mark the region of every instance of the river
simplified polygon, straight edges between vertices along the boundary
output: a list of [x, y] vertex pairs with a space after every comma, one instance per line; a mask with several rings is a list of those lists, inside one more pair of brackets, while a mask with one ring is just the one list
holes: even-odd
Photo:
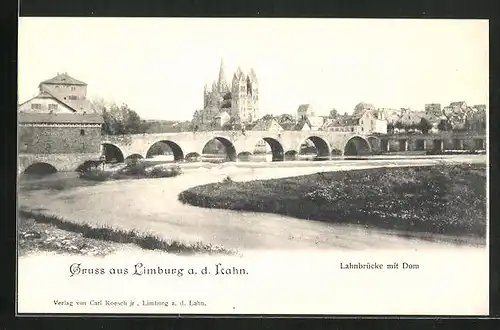
[[[341, 249], [358, 250], [379, 248], [384, 249], [420, 249], [446, 247], [442, 242], [433, 242], [416, 238], [404, 238], [395, 232], [352, 225], [329, 224], [324, 222], [303, 220], [276, 214], [272, 214], [201, 208], [183, 204], [176, 199], [180, 192], [190, 187], [207, 183], [221, 181], [228, 175], [235, 181], [241, 181], [294, 176], [325, 171], [348, 170], [387, 166], [400, 166], [431, 165], [444, 162], [486, 162], [485, 156], [457, 156], [445, 158], [401, 160], [339, 161], [321, 163], [317, 162], [296, 162], [267, 165], [247, 163], [228, 163], [221, 165], [206, 165], [187, 164], [184, 168], [184, 174], [173, 178], [112, 181], [57, 190], [51, 189], [23, 190], [19, 192], [18, 200], [20, 206], [38, 210], [61, 217], [69, 221], [90, 224], [94, 226], [106, 225], [152, 233], [168, 239], [186, 242], [201, 242], [221, 245], [227, 248], [240, 250], [299, 249]], [[43, 180], [54, 180], [79, 181], [74, 174], [61, 173]], [[31, 185], [30, 181], [23, 180], [20, 185]]]

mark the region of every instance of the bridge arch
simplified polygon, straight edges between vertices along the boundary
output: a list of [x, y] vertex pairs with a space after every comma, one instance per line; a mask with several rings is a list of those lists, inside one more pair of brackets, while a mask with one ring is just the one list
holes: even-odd
[[42, 162], [35, 162], [28, 166], [23, 172], [24, 174], [33, 175], [47, 175], [52, 174], [57, 172], [57, 171], [56, 167], [48, 163]]
[[370, 145], [371, 151], [374, 152], [380, 152], [381, 150], [381, 141], [379, 137], [373, 136], [369, 136], [367, 139]]
[[125, 160], [133, 160], [141, 159], [145, 158], [141, 155], [137, 153], [133, 153], [135, 154], [132, 154], [126, 157]]
[[244, 151], [246, 152], [242, 152], [238, 153], [237, 157], [238, 161], [248, 161], [252, 160], [252, 153], [248, 152]]
[[298, 152], [295, 150], [290, 150], [284, 153], [284, 160], [289, 161], [294, 161], [298, 159]]
[[270, 147], [272, 155], [272, 160], [273, 162], [278, 161], [283, 161], [284, 159], [284, 149], [282, 143], [276, 139], [271, 137], [264, 137], [256, 140], [253, 146], [254, 150], [254, 154], [255, 153], [260, 141], [263, 141]]
[[358, 135], [357, 135], [350, 138], [349, 139], [346, 143], [344, 147], [344, 155], [348, 156], [357, 155], [366, 155], [371, 154], [372, 150], [370, 143], [367, 139]]
[[321, 137], [317, 136], [310, 136], [303, 140], [302, 140], [301, 144], [298, 146], [297, 150], [299, 150], [299, 155], [300, 153], [301, 148], [308, 140], [312, 142], [312, 143], [316, 149], [316, 155], [315, 159], [324, 159], [326, 160], [330, 158], [330, 153], [331, 153], [329, 144], [326, 140]]
[[191, 153], [186, 154], [185, 159], [188, 162], [197, 162], [201, 160], [201, 155], [199, 153], [195, 152], [191, 152]]
[[208, 151], [207, 148], [210, 144], [214, 140], [219, 142], [224, 148], [224, 154], [226, 155], [226, 159], [233, 162], [237, 160], [237, 153], [234, 144], [228, 139], [224, 137], [219, 136], [215, 136], [206, 141], [203, 145], [201, 152], [202, 155], [207, 154], [209, 153], [209, 149]]
[[124, 155], [121, 149], [117, 146], [111, 143], [102, 143], [101, 145], [103, 149], [103, 153], [105, 157], [105, 162], [107, 163], [112, 162], [116, 162], [120, 163], [124, 162]]
[[153, 143], [148, 149], [146, 153], [146, 158], [151, 158], [155, 156], [162, 155], [173, 155], [173, 161], [180, 161], [184, 160], [184, 153], [181, 147], [176, 143], [170, 140], [160, 140]]

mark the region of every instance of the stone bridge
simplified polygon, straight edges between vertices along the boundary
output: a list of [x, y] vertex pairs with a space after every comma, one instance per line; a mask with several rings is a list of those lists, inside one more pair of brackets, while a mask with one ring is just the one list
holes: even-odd
[[146, 157], [150, 149], [155, 143], [162, 142], [169, 146], [172, 151], [175, 160], [181, 160], [191, 156], [201, 156], [205, 147], [209, 141], [216, 139], [224, 145], [227, 157], [232, 161], [252, 155], [257, 145], [263, 140], [269, 145], [275, 161], [284, 160], [288, 157], [292, 159], [298, 155], [303, 144], [309, 140], [315, 145], [318, 157], [322, 159], [329, 159], [331, 155], [341, 155], [370, 154], [372, 149], [368, 137], [352, 133], [321, 131], [283, 131], [279, 132], [261, 131], [210, 131], [204, 132], [160, 133], [156, 134], [138, 134], [123, 136], [103, 136], [102, 142], [106, 155], [114, 154], [117, 160], [126, 159], [130, 157]]

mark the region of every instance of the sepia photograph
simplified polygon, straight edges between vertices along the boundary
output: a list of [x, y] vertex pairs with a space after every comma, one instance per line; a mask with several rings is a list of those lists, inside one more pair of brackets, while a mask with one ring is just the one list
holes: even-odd
[[489, 28], [487, 20], [401, 19], [187, 18], [138, 18], [20, 17], [18, 51], [17, 314], [274, 314], [341, 315], [487, 315], [489, 308], [488, 196]]

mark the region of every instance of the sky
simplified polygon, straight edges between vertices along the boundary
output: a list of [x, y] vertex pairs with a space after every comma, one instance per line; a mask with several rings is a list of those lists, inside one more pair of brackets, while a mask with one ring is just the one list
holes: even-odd
[[366, 102], [380, 108], [410, 108], [423, 111], [425, 103], [440, 103], [444, 106], [454, 101], [465, 101], [469, 104], [489, 104], [489, 40], [487, 20], [403, 20], [361, 19], [167, 18], [32, 18], [21, 17], [19, 25], [18, 90], [19, 104], [38, 94], [38, 83], [64, 72], [88, 84], [88, 99], [102, 98], [108, 102], [125, 103], [145, 119], [191, 120], [194, 110], [203, 108], [203, 88], [218, 77], [220, 62], [224, 60], [226, 78], [229, 83], [238, 66], [246, 73], [253, 67], [259, 81], [260, 115], [290, 113], [295, 115], [299, 104], [310, 103], [319, 115], [326, 115], [334, 107], [341, 113], [351, 113], [358, 102]]

